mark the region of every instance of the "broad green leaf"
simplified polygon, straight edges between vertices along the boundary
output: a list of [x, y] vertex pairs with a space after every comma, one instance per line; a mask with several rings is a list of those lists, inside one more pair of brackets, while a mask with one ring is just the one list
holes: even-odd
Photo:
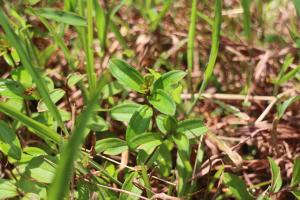
[[168, 116], [161, 114], [157, 116], [156, 115], [155, 121], [156, 119], [156, 124], [158, 128], [162, 133], [166, 134], [168, 132], [165, 126], [164, 120], [165, 121], [167, 117]]
[[177, 132], [181, 132], [183, 133], [190, 139], [198, 137], [204, 134], [208, 131], [208, 129], [205, 125], [202, 120], [198, 119], [189, 119], [182, 121], [178, 122], [177, 131]]
[[141, 105], [134, 103], [122, 103], [120, 104], [119, 104], [110, 109], [110, 111], [109, 112], [111, 117], [116, 120], [124, 122], [129, 122], [134, 112], [137, 111], [138, 107], [139, 109]]
[[144, 93], [143, 86], [145, 83], [145, 81], [141, 74], [134, 68], [124, 61], [123, 60], [114, 58], [115, 59], [111, 59], [109, 63], [109, 68], [113, 76], [122, 84], [126, 87], [132, 88], [131, 89], [141, 93]]
[[235, 175], [228, 173], [224, 173], [223, 178], [224, 184], [227, 186], [234, 197], [239, 200], [249, 200], [253, 199], [250, 195], [247, 189], [247, 187], [243, 180], [239, 177]]
[[185, 72], [178, 70], [173, 70], [171, 71], [166, 73], [161, 76], [155, 81], [153, 85], [153, 89], [154, 91], [160, 89], [164, 90], [169, 93], [173, 91], [169, 91], [169, 90], [173, 90], [181, 80], [182, 79], [183, 79], [186, 74]]
[[280, 168], [275, 162], [272, 158], [268, 157], [269, 162], [270, 164], [272, 176], [272, 182], [270, 190], [271, 192], [275, 193], [279, 191], [282, 185], [282, 180], [281, 175]]
[[290, 97], [289, 99], [285, 101], [281, 104], [278, 107], [278, 109], [277, 114], [279, 119], [282, 118], [282, 117], [284, 114], [286, 110], [289, 106], [295, 102], [300, 100], [300, 96], [293, 96], [295, 97]]
[[78, 117], [76, 121], [80, 122], [75, 129], [71, 135], [68, 141], [62, 148], [60, 161], [59, 161], [52, 184], [50, 186], [48, 195], [48, 199], [53, 200], [60, 199], [64, 197], [67, 191], [64, 189], [69, 187], [70, 180], [73, 173], [74, 163], [77, 158], [80, 151], [80, 147], [84, 141], [85, 137], [88, 133], [87, 126], [91, 118], [95, 113], [96, 105], [97, 105], [100, 94], [103, 87], [107, 82], [107, 76], [103, 76], [98, 82], [97, 87], [90, 99], [84, 111]]
[[0, 199], [8, 199], [19, 195], [18, 194], [17, 188], [14, 184], [13, 181], [5, 179], [0, 179]]
[[21, 122], [25, 125], [31, 128], [36, 131], [34, 133], [41, 138], [50, 140], [58, 144], [62, 141], [62, 137], [57, 133], [48, 127], [36, 121], [25, 115], [11, 106], [0, 102], [0, 111]]
[[[133, 182], [136, 178], [137, 178], [138, 174], [137, 172], [132, 172], [125, 180], [125, 181], [122, 186], [122, 190], [128, 191], [137, 195], [141, 195], [142, 194], [142, 190], [141, 190], [134, 185]], [[135, 196], [125, 193], [120, 193], [119, 199], [122, 200], [137, 200], [140, 198], [136, 196]]]
[[171, 152], [173, 145], [169, 142], [165, 142], [159, 146], [157, 160], [156, 159], [158, 170], [161, 176], [167, 177], [169, 176], [172, 169], [172, 159]]
[[106, 154], [113, 155], [117, 155], [127, 150], [128, 148], [126, 141], [122, 140], [118, 138], [105, 138], [107, 139], [103, 139], [96, 142], [95, 149], [97, 153], [102, 153], [102, 152]]
[[17, 68], [11, 72], [11, 75], [13, 80], [17, 81], [22, 84], [25, 88], [32, 87], [33, 82], [32, 79], [31, 75], [28, 72], [24, 67], [19, 67]]
[[94, 131], [98, 132], [102, 132], [108, 130], [109, 126], [104, 119], [97, 115], [96, 115], [94, 116], [93, 116], [88, 125], [88, 128]]
[[190, 145], [189, 140], [185, 134], [179, 133], [177, 133], [173, 135], [173, 139], [178, 149], [177, 156], [177, 168], [176, 166], [178, 173], [178, 195], [179, 197], [183, 196], [187, 193], [189, 189], [188, 185], [188, 181], [191, 177], [192, 173], [192, 167], [190, 163]]
[[107, 98], [117, 94], [123, 91], [124, 89], [123, 85], [121, 85], [118, 81], [114, 81], [110, 83], [108, 83], [108, 84], [104, 86], [102, 93], [103, 96], [102, 97], [103, 99], [107, 99]]
[[87, 26], [86, 19], [80, 16], [75, 13], [66, 11], [59, 10], [51, 8], [36, 8], [38, 9], [34, 9], [35, 14], [36, 14], [41, 17], [51, 20], [57, 21], [58, 22], [67, 24], [75, 26]]
[[72, 73], [68, 75], [67, 79], [67, 83], [69, 87], [72, 87], [80, 81], [84, 79], [85, 77], [85, 75], [83, 75], [77, 72], [73, 73]]
[[33, 179], [41, 183], [51, 183], [54, 176], [55, 170], [55, 166], [54, 168], [53, 164], [57, 160], [52, 157], [48, 156], [39, 156], [32, 159], [31, 160], [28, 164], [23, 164], [23, 166], [21, 165], [19, 170], [22, 171], [23, 167], [24, 169], [24, 175]]
[[155, 108], [162, 113], [165, 114], [173, 116], [175, 113], [176, 109], [176, 105], [174, 101], [164, 90], [159, 89], [155, 91], [154, 91], [150, 97], [148, 99], [149, 103], [153, 105], [154, 107]]
[[8, 126], [4, 121], [0, 121], [0, 151], [1, 151], [6, 155], [16, 160], [20, 160], [21, 158], [22, 151], [21, 150], [21, 146], [18, 138], [11, 127]]
[[292, 177], [291, 183], [291, 187], [293, 187], [299, 184], [300, 182], [300, 159], [298, 158], [294, 160], [293, 172]]
[[18, 162], [23, 163], [28, 162], [32, 159], [39, 156], [46, 155], [48, 154], [42, 149], [35, 147], [25, 147], [23, 150], [22, 156], [20, 161]]
[[[60, 99], [62, 99], [65, 94], [65, 91], [61, 89], [54, 89], [54, 90], [50, 92], [50, 97], [53, 103], [57, 103]], [[44, 101], [42, 99], [38, 104], [37, 110], [40, 112], [43, 112], [48, 110], [46, 105]]]
[[0, 79], [0, 95], [9, 98], [16, 98], [23, 99], [25, 96], [25, 91], [26, 91], [23, 85], [22, 85], [18, 82], [13, 80], [7, 79]]
[[54, 103], [52, 102], [47, 88], [44, 80], [41, 75], [38, 71], [33, 65], [33, 64], [29, 58], [28, 52], [24, 49], [25, 45], [23, 41], [17, 36], [10, 25], [8, 20], [2, 8], [0, 10], [0, 25], [1, 23], [3, 29], [6, 34], [6, 38], [9, 42], [16, 50], [20, 58], [22, 64], [32, 77], [33, 80], [36, 85], [41, 96], [47, 106], [47, 107], [59, 125], [65, 133], [69, 133], [68, 132], [62, 120], [58, 110]]
[[157, 133], [151, 132], [147, 132], [135, 136], [128, 142], [128, 146], [132, 149], [137, 149], [141, 146], [147, 145], [156, 146], [162, 143], [162, 140], [159, 134]]
[[143, 105], [136, 111], [134, 113], [129, 122], [126, 132], [126, 141], [128, 142], [134, 137], [145, 132], [146, 132], [149, 127], [152, 115], [153, 115], [153, 111], [149, 106], [145, 105]]

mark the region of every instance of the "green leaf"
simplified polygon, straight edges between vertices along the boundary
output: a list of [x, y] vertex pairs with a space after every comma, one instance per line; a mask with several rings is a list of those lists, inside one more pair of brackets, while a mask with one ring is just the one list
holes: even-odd
[[61, 152], [61, 157], [56, 170], [54, 180], [50, 186], [48, 195], [48, 199], [53, 200], [60, 199], [64, 197], [67, 191], [68, 190], [64, 189], [69, 187], [70, 180], [73, 173], [74, 165], [73, 167], [75, 161], [77, 157], [80, 152], [80, 147], [84, 141], [85, 137], [88, 133], [87, 126], [91, 118], [95, 113], [96, 107], [101, 91], [103, 87], [107, 82], [107, 77], [102, 74], [102, 78], [98, 82], [97, 87], [90, 99], [84, 111], [78, 117], [76, 121], [80, 121], [80, 122], [71, 135], [67, 143], [65, 143]]
[[28, 72], [24, 67], [19, 67], [17, 68], [11, 72], [12, 79], [20, 83], [25, 87], [28, 88], [28, 87], [32, 87], [33, 82], [32, 79], [31, 75]]
[[8, 79], [0, 79], [0, 95], [9, 98], [14, 98], [23, 99], [25, 96], [25, 90], [24, 86], [19, 83], [19, 82]]
[[149, 127], [152, 115], [153, 115], [153, 111], [149, 106], [145, 105], [143, 105], [136, 111], [134, 113], [129, 122], [128, 127], [126, 131], [126, 141], [128, 142], [135, 136], [143, 133], [146, 132]]
[[86, 19], [80, 16], [75, 13], [66, 11], [59, 10], [51, 8], [37, 8], [39, 9], [34, 9], [35, 14], [36, 14], [41, 17], [43, 17], [47, 19], [56, 21], [58, 22], [67, 24], [75, 26], [87, 26]]
[[134, 68], [124, 61], [123, 60], [114, 58], [115, 59], [111, 59], [109, 63], [109, 68], [113, 76], [122, 84], [126, 87], [132, 88], [131, 89], [141, 93], [144, 93], [144, 91], [142, 87], [145, 83], [145, 81], [141, 74]]
[[83, 75], [77, 72], [73, 73], [72, 73], [68, 75], [67, 79], [67, 83], [69, 87], [72, 87], [80, 81], [84, 79], [85, 75]]
[[1, 23], [3, 29], [6, 34], [6, 38], [9, 42], [16, 50], [20, 58], [22, 64], [32, 77], [32, 78], [35, 83], [37, 87], [39, 92], [52, 115], [65, 133], [69, 133], [68, 132], [62, 120], [58, 110], [54, 103], [52, 102], [46, 86], [45, 82], [43, 78], [36, 68], [33, 65], [33, 64], [29, 58], [28, 52], [26, 52], [24, 43], [15, 33], [10, 25], [8, 20], [3, 11], [3, 9], [0, 9], [0, 25]]
[[103, 96], [101, 97], [104, 99], [106, 99], [123, 91], [124, 89], [123, 85], [121, 85], [118, 81], [114, 81], [110, 83], [108, 83], [108, 84], [104, 86], [102, 93]]
[[102, 153], [102, 152], [109, 155], [117, 155], [129, 149], [128, 148], [126, 141], [122, 140], [118, 138], [105, 138], [107, 139], [103, 139], [96, 142], [95, 149], [97, 153]]
[[271, 192], [275, 193], [279, 191], [282, 185], [282, 180], [281, 175], [280, 168], [275, 162], [272, 158], [268, 157], [269, 162], [270, 164], [272, 176], [272, 182], [270, 190]]
[[166, 73], [161, 76], [155, 81], [153, 85], [153, 89], [154, 91], [160, 89], [164, 90], [164, 91], [169, 92], [169, 93], [173, 91], [168, 91], [177, 87], [178, 83], [186, 76], [186, 73], [182, 71], [178, 70], [173, 70], [171, 71]]
[[20, 161], [18, 162], [23, 163], [29, 162], [32, 159], [39, 156], [46, 155], [48, 154], [42, 149], [35, 147], [26, 147], [23, 149], [23, 153]]
[[281, 77], [277, 82], [277, 84], [281, 85], [282, 84], [294, 78], [296, 75], [300, 70], [300, 65], [299, 65], [293, 69]]
[[125, 103], [127, 102], [116, 105], [112, 108], [111, 108], [109, 112], [111, 117], [116, 120], [124, 122], [129, 122], [134, 112], [138, 110], [141, 106], [141, 105], [134, 103]]
[[54, 168], [53, 164], [57, 160], [52, 157], [48, 156], [39, 156], [34, 158], [33, 157], [29, 163], [19, 167], [22, 168], [18, 170], [22, 170], [23, 166], [24, 167], [25, 173], [24, 175], [30, 177], [35, 180], [41, 183], [51, 183], [54, 176], [55, 170], [55, 166]]
[[21, 122], [25, 125], [31, 128], [36, 131], [34, 133], [41, 138], [50, 140], [58, 144], [62, 141], [62, 137], [57, 133], [48, 127], [36, 121], [25, 115], [11, 106], [0, 102], [0, 111]]
[[107, 131], [109, 127], [109, 126], [104, 119], [97, 115], [96, 115], [94, 116], [93, 116], [88, 125], [88, 128], [94, 131], [99, 132]]
[[102, 51], [104, 51], [104, 50], [106, 46], [106, 39], [108, 27], [109, 21], [109, 17], [107, 13], [106, 15], [104, 8], [103, 10], [100, 4], [99, 6], [99, 2], [96, 0], [94, 0], [94, 4], [96, 16], [95, 22], [96, 22], [97, 31], [98, 37]]
[[[134, 185], [133, 182], [136, 178], [137, 178], [138, 174], [137, 172], [132, 172], [125, 180], [125, 181], [122, 186], [122, 190], [125, 190], [129, 192], [133, 193], [137, 195], [141, 195], [142, 194], [142, 190], [141, 190]], [[120, 193], [119, 199], [122, 200], [137, 200], [140, 198], [136, 196], [135, 196], [125, 193]]]
[[177, 132], [181, 132], [183, 133], [190, 139], [198, 137], [204, 134], [208, 131], [208, 129], [205, 125], [202, 120], [198, 119], [186, 119], [188, 120], [180, 121], [178, 124], [177, 128]]
[[159, 134], [157, 133], [151, 132], [147, 132], [135, 136], [128, 142], [128, 146], [132, 149], [137, 149], [141, 146], [147, 145], [148, 147], [149, 143], [151, 146], [156, 146], [162, 143], [162, 140]]
[[244, 20], [243, 18], [244, 28], [244, 33], [248, 41], [250, 41], [251, 37], [251, 20], [250, 5], [251, 1], [249, 0], [242, 0], [241, 2], [243, 9], [243, 16]]
[[291, 187], [293, 187], [299, 184], [300, 182], [300, 160], [298, 157], [296, 160], [295, 158], [293, 169], [293, 171], [291, 183]]
[[190, 163], [190, 144], [188, 139], [187, 136], [181, 133], [177, 133], [173, 135], [173, 139], [178, 149], [177, 156], [177, 167], [176, 167], [178, 171], [178, 195], [179, 197], [183, 196], [187, 193], [189, 189], [188, 185], [188, 181], [191, 177], [192, 173], [192, 167]]
[[243, 180], [239, 177], [235, 175], [228, 173], [224, 173], [223, 180], [224, 180], [224, 184], [228, 187], [233, 196], [237, 199], [242, 200], [248, 200], [253, 199], [250, 195], [247, 189], [247, 187]]
[[153, 105], [154, 107], [155, 108], [162, 113], [173, 116], [175, 113], [176, 109], [176, 105], [173, 99], [163, 90], [159, 89], [159, 90], [154, 91], [150, 97], [148, 99], [149, 103]]
[[[58, 101], [62, 99], [65, 94], [65, 91], [61, 89], [54, 89], [54, 90], [50, 92], [50, 97], [53, 103], [57, 103]], [[42, 99], [38, 104], [37, 108], [38, 112], [43, 112], [48, 110], [46, 105], [44, 101]]]
[[21, 146], [18, 138], [14, 132], [4, 121], [0, 121], [0, 150], [6, 155], [16, 160], [20, 160], [21, 158], [22, 151], [21, 150]]
[[17, 188], [16, 187], [12, 181], [10, 180], [4, 179], [0, 179], [0, 199], [6, 199], [11, 198], [17, 196], [18, 196]]
[[166, 141], [167, 142], [165, 142], [159, 146], [158, 153], [159, 151], [157, 158], [156, 163], [157, 161], [158, 170], [161, 176], [167, 177], [169, 176], [172, 169], [172, 157], [171, 152], [173, 145]]
[[300, 96], [293, 96], [295, 97], [290, 97], [289, 99], [285, 101], [281, 104], [279, 105], [277, 111], [278, 109], [277, 114], [279, 119], [282, 118], [282, 117], [284, 114], [286, 110], [289, 106], [295, 102], [300, 100]]

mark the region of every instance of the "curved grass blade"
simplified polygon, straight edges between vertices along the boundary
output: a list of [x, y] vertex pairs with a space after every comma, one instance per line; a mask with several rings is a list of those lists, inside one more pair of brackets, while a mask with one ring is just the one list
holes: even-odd
[[[198, 97], [200, 97], [202, 92], [203, 92], [207, 85], [212, 75], [217, 57], [219, 48], [220, 38], [221, 27], [222, 13], [222, 0], [216, 0], [215, 7], [215, 12], [214, 23], [212, 31], [212, 46], [211, 48], [209, 60], [204, 74], [204, 79], [201, 85], [200, 89], [198, 93]], [[188, 110], [187, 114], [190, 114], [196, 104], [198, 99], [196, 97], [193, 102], [190, 109]]]
[[1, 102], [0, 105], [0, 111], [13, 118], [21, 122], [25, 125], [29, 127], [35, 131], [34, 134], [44, 139], [47, 139], [52, 141], [58, 144], [62, 141], [62, 137], [57, 133], [48, 127], [34, 120], [20, 112], [11, 106], [6, 104], [6, 103]]
[[74, 162], [79, 154], [80, 150], [79, 151], [81, 145], [84, 141], [86, 134], [89, 130], [86, 128], [91, 118], [95, 111], [96, 106], [99, 98], [99, 95], [103, 87], [107, 83], [106, 78], [101, 78], [95, 91], [86, 108], [80, 116], [80, 122], [71, 136], [69, 140], [65, 145], [62, 151], [60, 160], [52, 183], [49, 189], [49, 193], [48, 199], [52, 200], [61, 199], [65, 196], [71, 177], [73, 172], [73, 168]]
[[63, 23], [75, 26], [87, 26], [86, 19], [80, 16], [75, 13], [66, 11], [58, 10], [51, 8], [37, 8], [39, 9], [34, 9], [35, 13], [39, 16], [48, 19]]
[[31, 75], [33, 80], [36, 84], [37, 88], [43, 99], [48, 109], [64, 132], [65, 134], [69, 134], [62, 120], [62, 118], [57, 108], [50, 98], [50, 96], [47, 88], [44, 81], [40, 75], [32, 64], [29, 59], [28, 53], [26, 52], [24, 48], [24, 44], [20, 39], [15, 33], [10, 25], [4, 12], [1, 8], [0, 11], [0, 23], [6, 34], [7, 39], [12, 46], [14, 46], [17, 51], [21, 61], [23, 65], [26, 69]]

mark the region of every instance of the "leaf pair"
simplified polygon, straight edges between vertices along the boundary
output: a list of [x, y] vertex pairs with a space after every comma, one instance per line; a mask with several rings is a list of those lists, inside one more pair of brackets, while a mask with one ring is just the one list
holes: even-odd
[[148, 96], [148, 100], [151, 105], [162, 113], [169, 115], [174, 115], [176, 110], [176, 105], [172, 96], [172, 91], [181, 79], [185, 76], [185, 72], [180, 71], [176, 70], [169, 72], [163, 75], [154, 82], [152, 86], [151, 81], [147, 80], [149, 79], [143, 77], [137, 70], [128, 64], [124, 61], [119, 59], [111, 59], [109, 65], [112, 74], [122, 85], [140, 93], [145, 94], [149, 91], [152, 93]]

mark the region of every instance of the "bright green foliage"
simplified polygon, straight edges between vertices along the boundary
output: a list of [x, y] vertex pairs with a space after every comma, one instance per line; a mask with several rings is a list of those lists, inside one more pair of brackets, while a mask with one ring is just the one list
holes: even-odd
[[271, 186], [270, 191], [275, 193], [279, 191], [282, 185], [282, 180], [281, 175], [280, 168], [275, 162], [272, 158], [268, 157], [268, 159], [270, 164], [272, 176], [272, 182]]
[[253, 199], [250, 195], [248, 191], [247, 192], [247, 187], [243, 180], [239, 177], [233, 174], [228, 173], [224, 173], [224, 178], [223, 176], [224, 183], [227, 187], [228, 186], [230, 191], [235, 198], [241, 200], [248, 200]]
[[18, 138], [12, 129], [12, 128], [7, 125], [4, 121], [0, 121], [0, 151], [2, 152], [9, 157], [14, 159], [16, 160], [20, 160], [21, 158], [21, 152], [22, 154], [20, 143]]

